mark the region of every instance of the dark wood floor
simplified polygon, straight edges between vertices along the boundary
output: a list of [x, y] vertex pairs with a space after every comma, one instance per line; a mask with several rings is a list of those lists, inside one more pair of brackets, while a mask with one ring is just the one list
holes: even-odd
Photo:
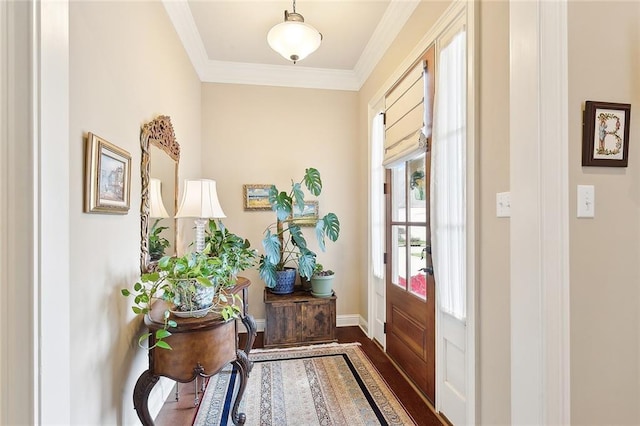
[[[393, 391], [419, 426], [427, 425], [432, 426], [442, 424], [429, 404], [414, 389], [400, 373], [379, 346], [365, 335], [359, 327], [340, 327], [336, 329], [339, 343], [360, 342], [363, 350], [379, 371]], [[176, 402], [172, 397], [165, 403], [156, 420], [156, 426], [187, 426], [192, 424], [196, 414], [196, 409], [194, 405], [194, 383], [180, 384], [180, 399]], [[259, 333], [253, 348], [261, 348], [263, 344], [263, 333]]]

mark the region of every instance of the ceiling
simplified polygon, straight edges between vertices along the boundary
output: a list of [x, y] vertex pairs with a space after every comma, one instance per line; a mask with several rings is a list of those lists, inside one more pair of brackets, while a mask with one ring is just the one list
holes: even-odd
[[284, 20], [284, 10], [292, 11], [292, 1], [256, 0], [162, 0], [165, 8], [201, 80], [207, 82], [250, 84], [347, 90], [359, 90], [364, 82], [421, 0], [296, 0], [296, 11], [304, 16], [306, 22], [322, 33], [324, 39], [319, 49], [308, 57], [294, 64], [286, 60], [268, 46], [266, 36], [270, 28]]

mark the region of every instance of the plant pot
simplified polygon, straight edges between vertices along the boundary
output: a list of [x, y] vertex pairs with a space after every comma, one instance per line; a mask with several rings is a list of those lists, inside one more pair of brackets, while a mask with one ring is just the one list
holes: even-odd
[[311, 294], [316, 297], [329, 297], [333, 295], [333, 282], [335, 275], [328, 275], [324, 276], [314, 275], [311, 279]]
[[[194, 280], [182, 280], [177, 284], [173, 301], [175, 307], [173, 312], [180, 312], [184, 315], [196, 316], [203, 316], [201, 312], [206, 312], [212, 305], [216, 290], [215, 286], [205, 286]], [[195, 292], [191, 287], [193, 286]]]
[[296, 274], [296, 269], [292, 268], [286, 268], [282, 271], [276, 271], [276, 284], [271, 290], [272, 293], [277, 294], [288, 294], [293, 293], [295, 284]]

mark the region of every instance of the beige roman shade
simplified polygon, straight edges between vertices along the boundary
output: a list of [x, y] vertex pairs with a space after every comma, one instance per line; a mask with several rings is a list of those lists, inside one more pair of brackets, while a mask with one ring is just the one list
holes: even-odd
[[383, 166], [389, 167], [406, 160], [419, 152], [426, 150], [426, 139], [422, 132], [424, 124], [424, 100], [425, 88], [424, 83], [425, 61], [420, 61], [399, 80], [385, 96], [385, 136]]

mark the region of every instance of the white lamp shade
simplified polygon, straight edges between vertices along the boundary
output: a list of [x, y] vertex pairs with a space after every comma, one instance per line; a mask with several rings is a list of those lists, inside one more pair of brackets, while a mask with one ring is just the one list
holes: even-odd
[[155, 178], [151, 178], [149, 186], [149, 217], [154, 218], [168, 218], [169, 215], [164, 206], [162, 196], [162, 192], [161, 183], [160, 179]]
[[200, 180], [185, 180], [182, 199], [177, 213], [175, 218], [222, 218], [226, 217], [219, 203], [216, 188], [216, 183], [214, 180], [202, 179]]
[[285, 21], [273, 27], [269, 32], [267, 36], [267, 41], [271, 48], [288, 60], [295, 62], [303, 59], [316, 50], [321, 45], [322, 36], [313, 26], [299, 21]]

